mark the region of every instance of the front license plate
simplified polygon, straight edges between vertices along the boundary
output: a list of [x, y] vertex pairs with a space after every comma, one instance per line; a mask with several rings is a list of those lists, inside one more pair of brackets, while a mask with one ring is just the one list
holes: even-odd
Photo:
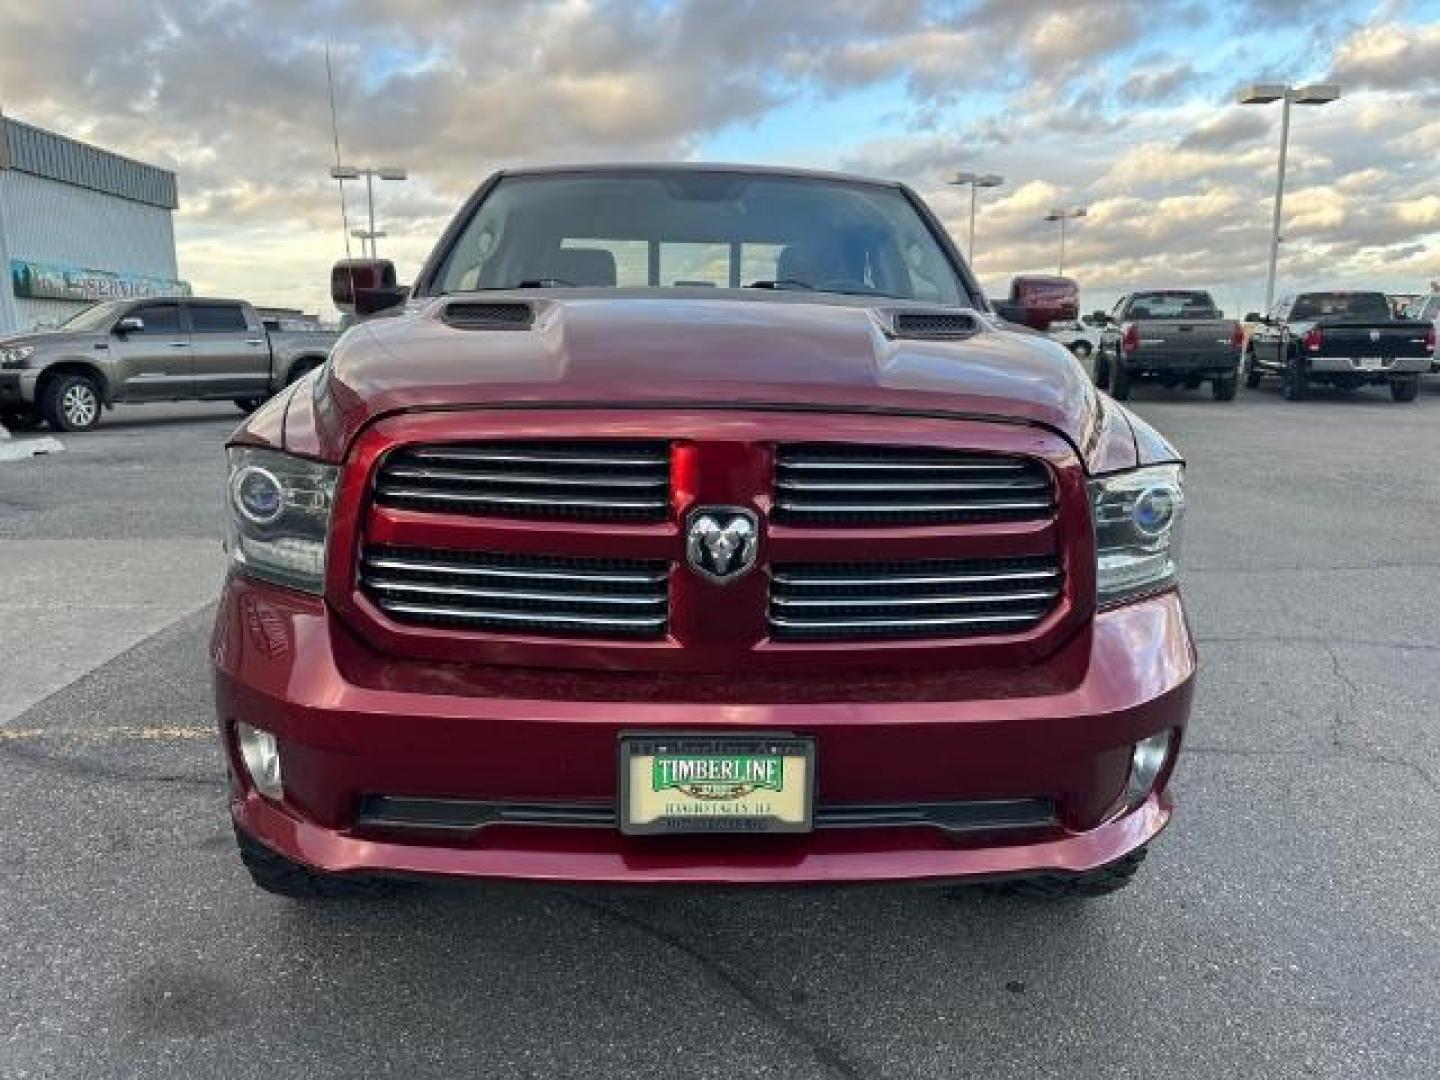
[[806, 832], [812, 825], [815, 749], [812, 739], [790, 736], [672, 735], [645, 733], [620, 737], [620, 825], [625, 834], [705, 832]]

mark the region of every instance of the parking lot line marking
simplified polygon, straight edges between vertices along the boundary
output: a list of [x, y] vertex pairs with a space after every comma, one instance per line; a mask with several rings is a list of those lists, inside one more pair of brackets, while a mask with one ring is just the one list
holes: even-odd
[[129, 741], [177, 742], [217, 738], [216, 728], [209, 726], [113, 726], [94, 729], [37, 728], [0, 728], [0, 743], [61, 739], [88, 742]]

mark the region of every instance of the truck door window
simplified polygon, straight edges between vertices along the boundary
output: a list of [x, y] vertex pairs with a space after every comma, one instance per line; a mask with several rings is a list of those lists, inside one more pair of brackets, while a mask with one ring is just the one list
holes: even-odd
[[193, 332], [198, 334], [211, 333], [243, 333], [248, 329], [243, 310], [237, 305], [203, 304], [191, 304], [190, 309]]
[[185, 333], [181, 310], [177, 304], [144, 306], [131, 313], [143, 320], [144, 328], [140, 333], [147, 335], [173, 335]]

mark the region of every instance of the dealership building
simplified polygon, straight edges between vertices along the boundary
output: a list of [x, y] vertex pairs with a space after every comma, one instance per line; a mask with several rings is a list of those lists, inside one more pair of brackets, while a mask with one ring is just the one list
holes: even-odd
[[0, 114], [0, 268], [0, 334], [57, 325], [95, 301], [131, 297], [189, 294], [189, 285], [178, 279], [172, 215], [178, 204], [175, 174], [8, 118]]

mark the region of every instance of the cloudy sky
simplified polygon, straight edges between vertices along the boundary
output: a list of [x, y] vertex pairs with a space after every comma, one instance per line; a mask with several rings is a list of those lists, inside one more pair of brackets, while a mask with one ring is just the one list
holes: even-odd
[[[333, 0], [175, 0], [167, 3], [0, 0], [0, 105], [6, 113], [177, 170], [182, 204], [176, 220], [181, 272], [196, 288], [328, 311], [326, 269], [345, 249], [332, 161], [324, 50], [333, 51], [343, 156], [352, 162], [408, 165], [412, 179], [377, 192], [383, 250], [410, 276], [461, 199], [496, 166], [572, 160], [714, 160], [826, 166], [908, 181], [931, 201], [963, 246], [969, 198], [945, 183], [958, 168], [1001, 173], [1006, 186], [983, 195], [977, 244], [980, 277], [1001, 292], [1013, 273], [1054, 270], [1058, 237], [1042, 215], [1053, 205], [1086, 205], [1090, 215], [1072, 231], [1067, 270], [1081, 279], [1086, 307], [1099, 306], [1134, 283], [1209, 286], [1231, 310], [1257, 306], [1262, 289], [1281, 109], [1229, 104], [1246, 81], [1339, 81], [1341, 103], [1295, 110], [1281, 281], [1420, 290], [1440, 274], [1440, 0], [955, 0]], [[351, 214], [364, 205], [350, 188]]]

